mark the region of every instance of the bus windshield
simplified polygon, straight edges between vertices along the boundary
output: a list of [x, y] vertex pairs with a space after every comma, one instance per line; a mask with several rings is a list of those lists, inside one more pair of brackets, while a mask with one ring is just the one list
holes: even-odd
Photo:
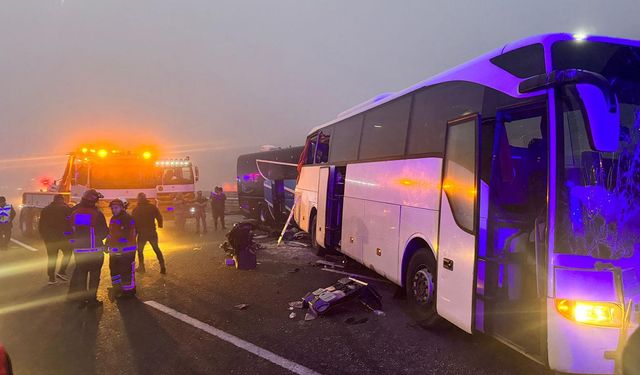
[[595, 258], [614, 259], [629, 257], [640, 250], [640, 48], [602, 43], [559, 42], [553, 48], [555, 69], [579, 68], [596, 72], [608, 79], [619, 103], [620, 121], [621, 130], [619, 147], [616, 152], [600, 152], [593, 149], [590, 144], [584, 117], [584, 108], [569, 86], [562, 91], [562, 129], [559, 133], [558, 213], [556, 234], [557, 242], [555, 247], [557, 252], [591, 256]]

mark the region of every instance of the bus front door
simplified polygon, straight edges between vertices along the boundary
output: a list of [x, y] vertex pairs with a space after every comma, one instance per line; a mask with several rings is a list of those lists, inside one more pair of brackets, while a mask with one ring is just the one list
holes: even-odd
[[437, 298], [436, 307], [438, 314], [467, 332], [472, 333], [473, 321], [474, 280], [476, 259], [476, 237], [477, 155], [477, 138], [480, 115], [471, 115], [449, 122], [447, 127], [440, 215], [437, 278]]
[[483, 124], [481, 128], [480, 173], [481, 186], [487, 187], [487, 192], [480, 194], [480, 219], [477, 261], [476, 329], [494, 337], [537, 360], [541, 360], [545, 352], [546, 254], [545, 236], [546, 222], [547, 160], [548, 150], [546, 110], [543, 103], [497, 110], [496, 118]]

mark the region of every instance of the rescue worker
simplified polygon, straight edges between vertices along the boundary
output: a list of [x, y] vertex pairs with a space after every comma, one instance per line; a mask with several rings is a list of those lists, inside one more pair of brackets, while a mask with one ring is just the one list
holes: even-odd
[[133, 297], [136, 291], [135, 284], [135, 265], [136, 243], [136, 234], [134, 218], [125, 211], [128, 205], [126, 200], [118, 199], [114, 199], [109, 205], [113, 215], [109, 224], [109, 233], [106, 243], [108, 247], [109, 254], [109, 265], [112, 282], [112, 288], [109, 288], [109, 297], [112, 302], [115, 298], [126, 297]]
[[[42, 210], [38, 226], [39, 233], [45, 244], [48, 258], [47, 271], [49, 279], [48, 284], [53, 285], [57, 284], [56, 277], [66, 282], [70, 279], [66, 274], [66, 270], [71, 258], [72, 250], [69, 240], [72, 229], [70, 223], [71, 209], [64, 201], [64, 197], [60, 194], [55, 194], [53, 201]], [[59, 270], [56, 274], [56, 266], [59, 252], [63, 252]]]
[[76, 265], [72, 275], [69, 289], [70, 299], [79, 301], [79, 308], [96, 308], [102, 306], [102, 301], [97, 300], [97, 290], [99, 285], [101, 269], [104, 261], [104, 246], [103, 242], [109, 232], [104, 215], [96, 206], [99, 199], [104, 197], [93, 188], [84, 193], [80, 203], [74, 207], [71, 215], [72, 237], [71, 241]]
[[218, 227], [218, 218], [220, 221], [221, 227], [223, 230], [226, 229], [225, 222], [225, 208], [226, 196], [223, 191], [222, 187], [216, 186], [211, 194], [211, 206], [214, 225], [216, 231]]
[[0, 250], [6, 250], [8, 246], [11, 239], [11, 236], [13, 221], [16, 215], [16, 213], [12, 205], [7, 202], [5, 196], [0, 196]]
[[183, 197], [182, 193], [178, 193], [174, 199], [173, 202], [176, 229], [181, 232], [184, 231], [187, 213], [187, 209], [186, 202]]
[[163, 228], [163, 218], [157, 207], [148, 201], [144, 193], [139, 193], [137, 199], [137, 206], [133, 211], [132, 215], [135, 222], [135, 228], [137, 232], [137, 246], [139, 266], [137, 271], [142, 273], [146, 272], [144, 261], [144, 248], [147, 242], [150, 243], [156, 255], [160, 265], [160, 274], [166, 274], [166, 268], [164, 258], [158, 243], [158, 235], [156, 229], [156, 220], [159, 228]]
[[205, 234], [207, 233], [206, 222], [206, 218], [207, 198], [203, 196], [202, 191], [198, 191], [196, 197], [194, 204], [195, 209], [196, 229], [196, 234], [200, 234], [200, 224], [202, 220], [203, 233]]

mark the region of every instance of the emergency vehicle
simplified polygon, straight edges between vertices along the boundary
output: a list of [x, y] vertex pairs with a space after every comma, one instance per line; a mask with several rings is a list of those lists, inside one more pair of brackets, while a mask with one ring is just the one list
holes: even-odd
[[181, 194], [186, 201], [194, 199], [195, 184], [199, 178], [199, 170], [188, 157], [176, 159], [162, 159], [153, 151], [145, 149], [133, 150], [124, 150], [112, 148], [86, 146], [69, 153], [62, 178], [51, 185], [43, 192], [25, 192], [23, 196], [19, 221], [21, 231], [27, 236], [36, 234], [41, 210], [52, 201], [55, 194], [63, 194], [67, 202], [73, 205], [79, 203], [83, 193], [89, 189], [97, 189], [104, 197], [100, 204], [101, 209], [107, 208], [108, 202], [116, 198], [126, 198], [131, 204], [132, 209], [135, 205], [136, 197], [141, 192], [145, 193], [148, 199], [158, 205], [163, 214], [171, 219], [173, 211], [172, 203], [177, 194]]

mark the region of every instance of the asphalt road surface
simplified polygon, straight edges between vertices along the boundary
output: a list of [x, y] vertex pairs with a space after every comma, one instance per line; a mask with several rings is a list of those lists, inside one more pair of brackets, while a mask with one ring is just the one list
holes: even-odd
[[[342, 276], [324, 271], [312, 265], [317, 259], [307, 249], [289, 247], [260, 251], [257, 270], [241, 271], [224, 265], [224, 254], [218, 246], [224, 239], [224, 233], [211, 231], [203, 236], [173, 233], [170, 228], [160, 232], [161, 246], [167, 259], [168, 275], [161, 275], [154, 254], [148, 246], [145, 252], [148, 273], [138, 276], [138, 298], [110, 304], [105, 293], [109, 280], [107, 261], [103, 269], [99, 298], [105, 301], [103, 308], [94, 311], [77, 309], [76, 305], [65, 301], [68, 284], [47, 286], [46, 257], [42, 241], [15, 236], [22, 244], [12, 243], [9, 251], [0, 251], [0, 338], [11, 355], [16, 374], [320, 374], [546, 374], [544, 368], [489, 338], [468, 335], [457, 328], [448, 326], [436, 331], [425, 330], [413, 322], [405, 310], [404, 301], [394, 298], [394, 287], [381, 281], [372, 283], [383, 297], [384, 316], [374, 315], [355, 302], [313, 321], [304, 321], [304, 310], [295, 310], [297, 316], [291, 320], [288, 302], [297, 300], [308, 292], [332, 284]], [[241, 311], [233, 306], [250, 304]]]

